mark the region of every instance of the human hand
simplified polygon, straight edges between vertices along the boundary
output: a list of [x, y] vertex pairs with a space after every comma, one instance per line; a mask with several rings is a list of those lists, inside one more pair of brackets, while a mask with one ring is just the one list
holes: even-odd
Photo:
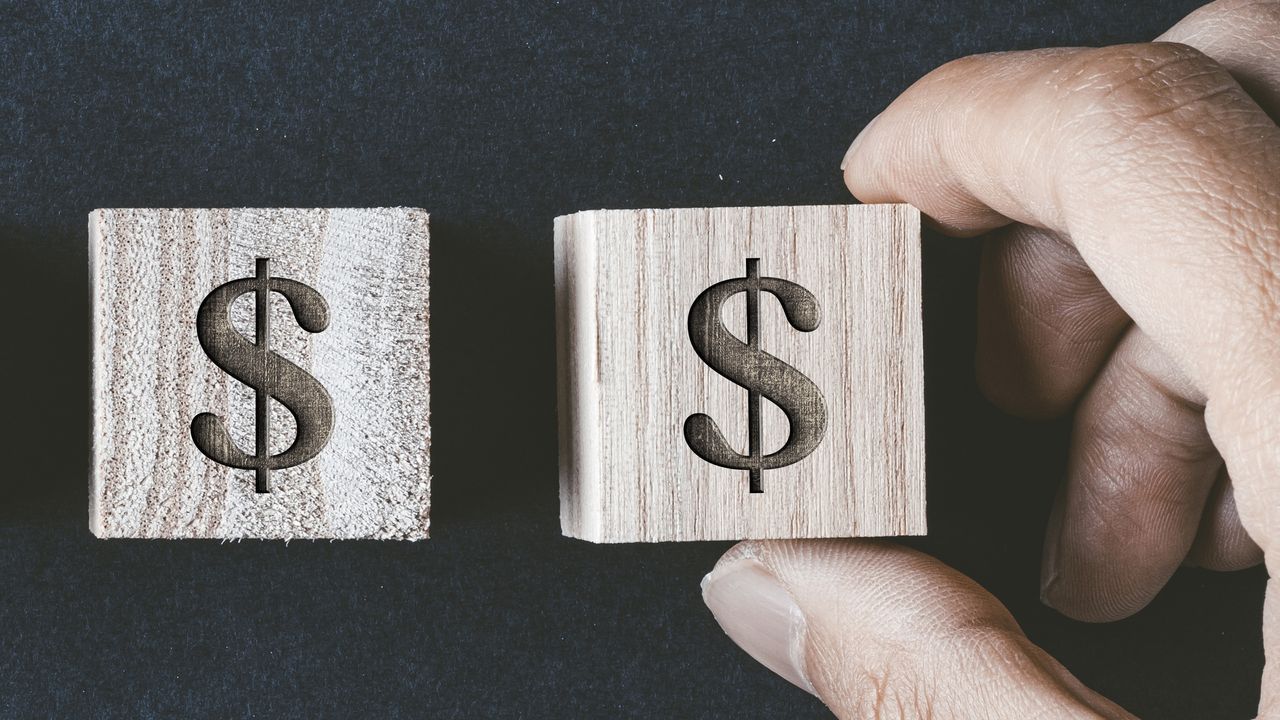
[[[1108, 622], [1144, 608], [1182, 563], [1227, 571], [1266, 561], [1274, 579], [1280, 566], [1280, 127], [1280, 3], [1236, 0], [1201, 7], [1153, 43], [1097, 49], [1053, 49], [974, 56], [946, 64], [913, 85], [858, 135], [842, 166], [849, 189], [863, 202], [912, 202], [944, 233], [963, 236], [992, 232], [985, 246], [979, 303], [978, 376], [987, 396], [1015, 414], [1043, 418], [1076, 409], [1067, 475], [1047, 528], [1041, 584], [1044, 602], [1075, 619]], [[703, 582], [704, 599], [731, 638], [768, 667], [820, 697], [841, 718], [1131, 716], [1085, 687], [1025, 636], [1001, 604], [972, 581], [919, 552], [876, 541], [749, 542], [732, 548]], [[1269, 581], [1262, 628], [1268, 663], [1262, 679], [1260, 717], [1280, 717], [1280, 584]]]

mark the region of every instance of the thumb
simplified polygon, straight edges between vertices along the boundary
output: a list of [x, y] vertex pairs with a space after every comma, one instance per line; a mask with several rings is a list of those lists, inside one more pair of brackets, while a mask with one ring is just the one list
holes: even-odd
[[1083, 686], [1064, 667], [1028, 639], [1002, 604], [973, 581], [925, 554], [881, 541], [840, 540], [836, 541], [746, 541], [729, 550], [702, 582], [704, 600], [729, 637], [757, 660], [792, 683], [818, 696], [841, 718], [1087, 718], [1133, 718], [1128, 712]]

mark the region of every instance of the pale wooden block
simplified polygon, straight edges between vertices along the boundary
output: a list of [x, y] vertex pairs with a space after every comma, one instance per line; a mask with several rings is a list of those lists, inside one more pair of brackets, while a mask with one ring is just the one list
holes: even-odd
[[[926, 532], [923, 379], [920, 277], [920, 214], [908, 205], [585, 211], [555, 220], [555, 274], [559, 383], [561, 523], [564, 534], [596, 542], [664, 541], [907, 535]], [[731, 454], [715, 456], [704, 425], [690, 416], [707, 414], [723, 434]], [[750, 456], [749, 385], [760, 390], [757, 455]], [[700, 351], [722, 367], [741, 361], [740, 384], [727, 378], [700, 357]], [[792, 406], [798, 429], [792, 445], [792, 422], [770, 399], [770, 393]], [[803, 330], [792, 325], [772, 289], [791, 296], [788, 303]], [[709, 287], [734, 279], [719, 299], [699, 299]], [[751, 464], [760, 463], [760, 492], [750, 492]], [[747, 282], [749, 259], [756, 259], [754, 273], [777, 281]], [[753, 351], [748, 331], [750, 313], [759, 326]], [[816, 317], [805, 318], [808, 294], [816, 304]], [[758, 291], [757, 311], [748, 313], [748, 297]], [[724, 466], [702, 459], [708, 455], [730, 462]]]
[[[111, 209], [94, 211], [89, 218], [93, 327], [93, 443], [90, 528], [103, 538], [342, 538], [421, 539], [428, 536], [430, 486], [428, 248], [428, 214], [408, 207], [369, 209]], [[243, 456], [251, 459], [249, 470], [230, 466]], [[242, 364], [237, 377], [222, 366]], [[224, 436], [200, 423], [226, 427]]]

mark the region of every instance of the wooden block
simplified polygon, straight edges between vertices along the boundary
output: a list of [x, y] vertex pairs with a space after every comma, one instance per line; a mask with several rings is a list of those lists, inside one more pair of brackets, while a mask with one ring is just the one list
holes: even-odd
[[416, 208], [370, 209], [113, 209], [93, 211], [89, 218], [93, 327], [93, 443], [90, 528], [102, 538], [342, 538], [421, 539], [428, 535], [430, 486], [428, 286], [428, 214]]
[[907, 205], [586, 211], [555, 220], [555, 275], [559, 380], [561, 522], [564, 534], [596, 542], [715, 540], [924, 534], [926, 530], [919, 212]]

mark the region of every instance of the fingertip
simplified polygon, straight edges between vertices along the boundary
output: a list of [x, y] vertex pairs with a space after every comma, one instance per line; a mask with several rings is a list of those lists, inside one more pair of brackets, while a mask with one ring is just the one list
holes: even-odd
[[805, 616], [791, 593], [765, 565], [746, 548], [740, 550], [728, 552], [704, 578], [701, 585], [704, 602], [728, 637], [754, 659], [788, 681], [812, 694], [818, 693], [808, 678], [805, 664], [807, 629]]
[[865, 203], [887, 202], [892, 200], [880, 192], [872, 192], [880, 184], [874, 180], [872, 173], [877, 165], [865, 162], [869, 137], [876, 133], [875, 126], [881, 115], [876, 115], [857, 135], [844, 154], [840, 166], [846, 188], [859, 201]]
[[842, 171], [846, 170], [864, 138], [871, 133], [876, 123], [880, 116], [878, 114], [868, 122], [855, 138], [847, 150], [842, 159], [840, 167]]
[[909, 203], [921, 210], [925, 227], [949, 237], [967, 238], [973, 237], [1009, 224], [1009, 219], [972, 197], [949, 178], [944, 168], [938, 167], [943, 159], [922, 145], [928, 140], [914, 128], [919, 120], [892, 107], [873, 118], [856, 137], [845, 153], [840, 166], [846, 187], [857, 200], [863, 203]]

